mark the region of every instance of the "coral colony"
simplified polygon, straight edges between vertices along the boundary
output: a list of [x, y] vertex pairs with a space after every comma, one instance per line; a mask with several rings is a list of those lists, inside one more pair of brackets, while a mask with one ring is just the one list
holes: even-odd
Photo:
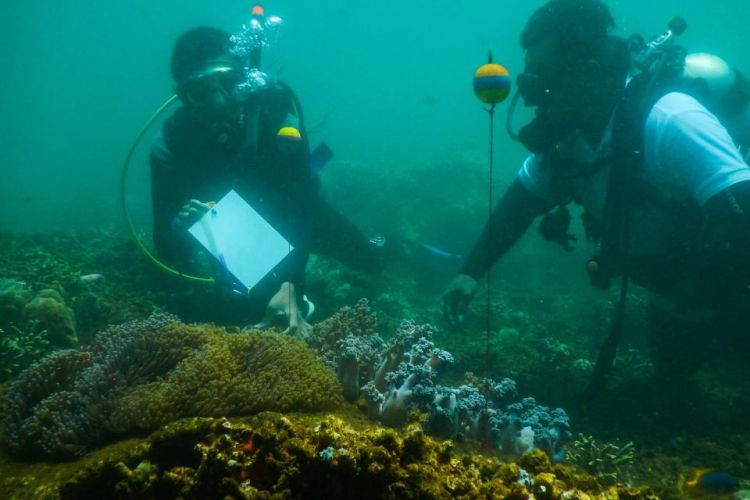
[[445, 438], [454, 438], [461, 435], [489, 444], [500, 450], [514, 454], [521, 454], [536, 448], [544, 450], [555, 462], [565, 459], [564, 444], [570, 439], [569, 420], [564, 410], [549, 408], [538, 404], [531, 396], [514, 403], [517, 395], [515, 382], [507, 378], [498, 382], [488, 379], [481, 380], [471, 377], [470, 383], [456, 388], [442, 386], [437, 383], [439, 368], [453, 362], [453, 355], [433, 345], [431, 325], [418, 325], [411, 321], [403, 321], [390, 342], [386, 343], [376, 333], [377, 325], [366, 301], [361, 301], [353, 308], [346, 308], [319, 325], [311, 344], [321, 352], [324, 360], [335, 369], [344, 388], [344, 397], [353, 402], [362, 394], [368, 402], [368, 416], [389, 426], [399, 427], [405, 424], [411, 411], [417, 410], [427, 414], [426, 430], [434, 435]]
[[112, 327], [99, 334], [90, 350], [58, 350], [28, 368], [11, 384], [4, 401], [4, 442], [9, 450], [20, 456], [68, 457], [81, 455], [114, 437], [140, 430], [153, 430], [171, 421], [185, 417], [246, 415], [265, 410], [284, 411], [310, 411], [331, 408], [341, 402], [340, 390], [334, 374], [318, 361], [314, 352], [298, 340], [275, 333], [252, 330], [238, 336], [212, 325], [185, 325], [169, 314], [154, 314], [150, 318]]
[[175, 316], [160, 314], [107, 329], [97, 336], [90, 350], [58, 350], [30, 367], [11, 385], [5, 400], [5, 440], [10, 450], [23, 455], [45, 454], [51, 456], [79, 455], [105, 441], [108, 437], [138, 430], [151, 430], [181, 417], [242, 415], [265, 410], [312, 410], [332, 407], [339, 401], [341, 391], [334, 382], [334, 371], [343, 387], [344, 398], [352, 402], [364, 395], [370, 417], [390, 427], [404, 427], [412, 410], [426, 414], [425, 431], [445, 439], [463, 436], [487, 443], [506, 452], [518, 455], [540, 447], [556, 462], [565, 458], [563, 445], [570, 437], [568, 418], [562, 409], [551, 410], [528, 397], [516, 402], [516, 388], [513, 380], [474, 380], [455, 389], [437, 384], [438, 369], [454, 361], [450, 353], [434, 346], [431, 327], [404, 320], [389, 343], [375, 334], [376, 322], [365, 300], [353, 308], [346, 308], [318, 327], [314, 338], [308, 340], [326, 364], [317, 362], [315, 352], [298, 339], [252, 330], [236, 336], [216, 327], [183, 325]]

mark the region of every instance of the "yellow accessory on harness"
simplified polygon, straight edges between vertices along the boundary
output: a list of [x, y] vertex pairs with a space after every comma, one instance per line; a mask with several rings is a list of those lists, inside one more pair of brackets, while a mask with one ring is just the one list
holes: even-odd
[[284, 126], [277, 132], [278, 146], [279, 150], [284, 153], [292, 153], [296, 151], [302, 139], [300, 131], [296, 128], [292, 126]]
[[277, 133], [277, 137], [282, 140], [290, 142], [297, 142], [301, 141], [301, 135], [298, 129], [294, 127], [290, 126], [283, 126]]

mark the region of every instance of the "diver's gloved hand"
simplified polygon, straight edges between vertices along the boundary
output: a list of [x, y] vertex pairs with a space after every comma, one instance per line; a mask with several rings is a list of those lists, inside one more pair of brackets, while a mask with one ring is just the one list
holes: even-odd
[[465, 274], [458, 274], [449, 285], [443, 295], [444, 316], [452, 327], [460, 327], [464, 323], [465, 317], [469, 304], [477, 292], [478, 286], [477, 280]]
[[289, 282], [284, 282], [276, 293], [270, 300], [267, 306], [265, 315], [262, 321], [254, 326], [257, 328], [264, 328], [288, 320], [288, 327], [283, 333], [294, 335], [306, 339], [312, 335], [313, 331], [313, 327], [306, 320], [299, 308], [297, 302], [295, 289], [293, 284]]
[[195, 199], [192, 199], [180, 209], [180, 211], [173, 222], [173, 228], [179, 231], [186, 230], [202, 217], [206, 213], [211, 209], [211, 204], [201, 202]]

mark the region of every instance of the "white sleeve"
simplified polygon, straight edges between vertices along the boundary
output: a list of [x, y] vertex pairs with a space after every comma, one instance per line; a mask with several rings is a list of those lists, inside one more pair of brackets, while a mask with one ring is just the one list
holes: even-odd
[[750, 180], [750, 170], [743, 160], [726, 129], [717, 118], [695, 99], [683, 93], [670, 93], [660, 99], [650, 112], [646, 122], [644, 143], [646, 166], [644, 177], [656, 186], [684, 193], [692, 198], [702, 206], [714, 195], [738, 182]]
[[562, 193], [560, 187], [553, 184], [551, 176], [544, 170], [543, 166], [542, 155], [533, 154], [527, 157], [519, 171], [517, 177], [520, 182], [529, 192], [542, 199], [560, 203], [567, 202], [570, 195], [566, 193]]

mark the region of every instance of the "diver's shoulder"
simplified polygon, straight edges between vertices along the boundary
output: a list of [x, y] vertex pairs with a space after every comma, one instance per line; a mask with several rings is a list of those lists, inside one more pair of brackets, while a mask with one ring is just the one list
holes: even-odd
[[699, 100], [688, 94], [681, 92], [670, 92], [659, 99], [650, 110], [646, 122], [647, 133], [689, 135], [701, 135], [708, 131], [713, 131], [720, 122], [713, 113], [706, 108]]
[[287, 85], [281, 82], [274, 81], [258, 90], [247, 101], [245, 105], [248, 111], [252, 111], [256, 106], [260, 106], [261, 112], [275, 127], [289, 115], [299, 116], [300, 110], [300, 105], [293, 90]]
[[666, 117], [675, 117], [696, 112], [701, 113], [709, 113], [706, 107], [696, 98], [686, 93], [674, 91], [666, 94], [657, 100], [651, 110], [651, 115], [655, 114], [659, 114]]

